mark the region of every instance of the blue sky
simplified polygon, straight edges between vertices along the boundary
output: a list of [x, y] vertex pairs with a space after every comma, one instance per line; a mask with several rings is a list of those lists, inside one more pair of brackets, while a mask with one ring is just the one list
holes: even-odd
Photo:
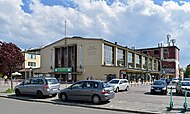
[[172, 35], [171, 39], [176, 39], [176, 44], [180, 49], [180, 66], [184, 68], [188, 64], [190, 64], [190, 55], [188, 52], [190, 49], [190, 40], [189, 36], [190, 30], [190, 0], [0, 0], [0, 28], [0, 41], [13, 42], [23, 49], [27, 49], [33, 47], [38, 47], [49, 44], [62, 38], [64, 38], [64, 22], [67, 21], [67, 36], [77, 36], [97, 38], [101, 38], [113, 42], [117, 42], [121, 45], [130, 47], [143, 48], [157, 47], [158, 43], [166, 43], [166, 35], [168, 34]]

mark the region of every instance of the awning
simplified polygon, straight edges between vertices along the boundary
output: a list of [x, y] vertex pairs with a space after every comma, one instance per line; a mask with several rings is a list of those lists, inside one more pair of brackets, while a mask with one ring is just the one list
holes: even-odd
[[11, 76], [22, 75], [21, 73], [17, 72], [11, 74], [13, 75]]

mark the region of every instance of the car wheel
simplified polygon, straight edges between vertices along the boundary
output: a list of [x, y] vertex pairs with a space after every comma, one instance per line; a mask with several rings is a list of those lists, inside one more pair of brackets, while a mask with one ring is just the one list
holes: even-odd
[[38, 99], [39, 98], [43, 98], [43, 93], [41, 91], [37, 91], [36, 95]]
[[99, 96], [98, 95], [94, 95], [92, 98], [92, 102], [95, 104], [97, 104], [101, 102], [101, 100]]
[[115, 91], [115, 93], [118, 93], [119, 92], [119, 88], [117, 87]]
[[130, 90], [129, 89], [128, 85], [125, 90], [126, 91]]
[[64, 93], [62, 93], [60, 97], [61, 100], [63, 101], [67, 101], [68, 99], [67, 100], [67, 95]]
[[18, 89], [16, 89], [15, 92], [16, 96], [20, 96], [21, 94], [20, 90]]
[[58, 94], [52, 94], [52, 97], [54, 97]]

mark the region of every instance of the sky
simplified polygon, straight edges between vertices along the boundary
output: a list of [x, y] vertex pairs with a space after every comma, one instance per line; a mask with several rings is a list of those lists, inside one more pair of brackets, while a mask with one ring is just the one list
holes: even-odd
[[111, 42], [117, 42], [119, 45], [131, 47], [136, 47], [136, 49], [157, 47], [159, 42], [165, 44], [166, 42], [167, 35], [170, 34], [172, 39], [176, 39], [176, 45], [180, 50], [180, 67], [185, 68], [190, 62], [190, 54], [188, 50], [190, 50], [190, 0], [0, 0], [0, 41], [14, 43], [22, 49], [34, 48], [44, 46], [52, 43], [65, 37], [65, 20], [66, 22], [66, 37], [79, 36], [89, 38], [101, 38]]

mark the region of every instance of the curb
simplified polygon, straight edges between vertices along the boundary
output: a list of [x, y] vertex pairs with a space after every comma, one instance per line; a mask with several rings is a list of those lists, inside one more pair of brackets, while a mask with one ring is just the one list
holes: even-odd
[[132, 113], [136, 113], [151, 114], [160, 114], [160, 112], [152, 112], [139, 110], [135, 110], [123, 109], [114, 108], [110, 109], [112, 108], [101, 107], [91, 106], [80, 104], [68, 103], [60, 101], [62, 102], [58, 102], [46, 101], [39, 100], [36, 100], [24, 98], [20, 98], [16, 96], [9, 96], [5, 95], [7, 96], [0, 95], [1, 98], [7, 98], [19, 100], [34, 102], [49, 103], [56, 105], [60, 105], [75, 106], [88, 108], [99, 109], [113, 111], [125, 112]]

